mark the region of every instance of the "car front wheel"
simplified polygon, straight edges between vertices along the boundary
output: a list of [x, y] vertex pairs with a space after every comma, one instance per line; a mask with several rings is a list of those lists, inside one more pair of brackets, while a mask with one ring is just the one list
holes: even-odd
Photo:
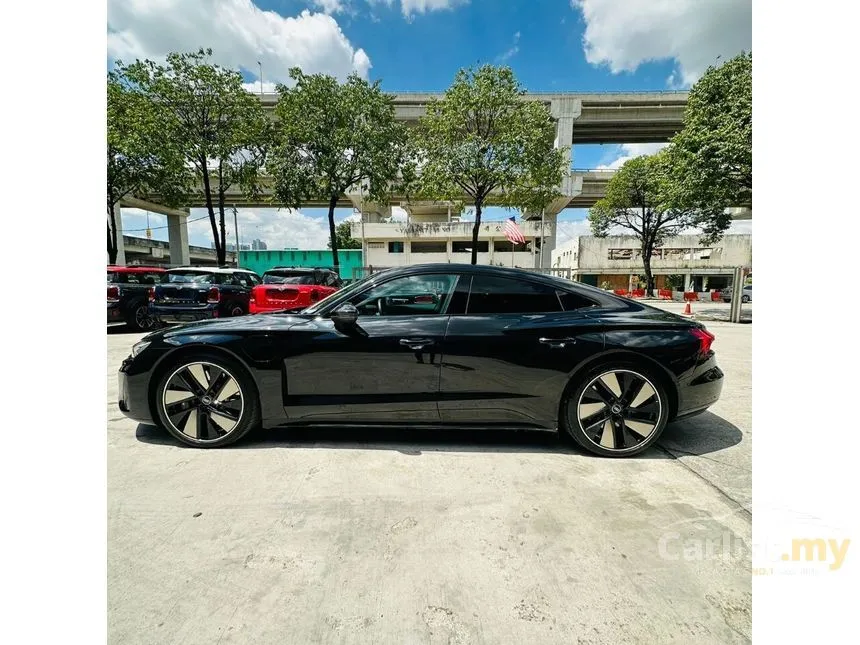
[[235, 442], [257, 425], [260, 420], [260, 409], [256, 388], [253, 381], [242, 366], [226, 357], [204, 354], [180, 360], [167, 370], [156, 387], [155, 402], [160, 422], [176, 439], [186, 445], [203, 448], [219, 447]]
[[571, 389], [564, 408], [563, 425], [572, 438], [585, 449], [600, 456], [617, 457], [632, 456], [641, 453], [656, 442], [668, 422], [669, 410], [668, 399], [664, 388], [660, 381], [647, 371], [637, 366], [619, 365], [602, 365], [589, 371], [578, 385]]

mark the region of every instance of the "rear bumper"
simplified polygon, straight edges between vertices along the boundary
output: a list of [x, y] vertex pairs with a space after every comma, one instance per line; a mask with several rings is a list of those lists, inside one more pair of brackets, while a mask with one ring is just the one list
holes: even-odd
[[107, 302], [107, 326], [110, 327], [127, 324], [119, 302], [115, 303]]
[[678, 410], [675, 418], [682, 418], [703, 412], [720, 398], [724, 381], [724, 373], [717, 365], [713, 353], [708, 359], [699, 365], [684, 379], [679, 384], [679, 395]]
[[312, 304], [309, 298], [298, 298], [291, 301], [283, 301], [278, 304], [259, 304], [253, 301], [249, 305], [249, 313], [252, 314], [266, 313], [270, 312], [306, 308]]
[[174, 324], [218, 318], [218, 305], [214, 304], [202, 306], [168, 306], [149, 304], [149, 313], [157, 322], [169, 324]]

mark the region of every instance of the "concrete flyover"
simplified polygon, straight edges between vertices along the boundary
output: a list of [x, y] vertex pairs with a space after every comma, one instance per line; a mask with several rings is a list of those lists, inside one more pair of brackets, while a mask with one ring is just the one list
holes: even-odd
[[[562, 196], [555, 208], [547, 209], [555, 213], [564, 208], [588, 208], [603, 196], [607, 182], [615, 171], [609, 170], [576, 170], [563, 183], [561, 187]], [[242, 194], [238, 186], [232, 186], [225, 194], [226, 203], [229, 207], [246, 208], [278, 208], [280, 205], [273, 201], [271, 177], [262, 177], [261, 188], [258, 196], [250, 198]], [[360, 208], [360, 195], [356, 191], [342, 195], [338, 203], [338, 207]], [[186, 207], [197, 208], [206, 207], [202, 187], [186, 200]], [[406, 195], [394, 193], [390, 198], [390, 204], [401, 205], [408, 209], [409, 199]], [[304, 203], [302, 207], [328, 207], [328, 199], [315, 199]], [[143, 195], [144, 200], [149, 203], [158, 203], [162, 200], [158, 194]], [[487, 205], [491, 206], [500, 204], [500, 194], [489, 195]], [[470, 199], [464, 194], [455, 199], [468, 204]]]
[[[558, 146], [569, 146], [576, 144], [665, 142], [681, 129], [688, 95], [686, 91], [666, 91], [662, 92], [560, 93], [526, 93], [522, 100], [539, 101], [546, 104], [557, 124]], [[414, 125], [425, 114], [428, 102], [432, 99], [443, 97], [441, 93], [393, 93], [396, 118]], [[264, 107], [268, 110], [273, 110], [278, 100], [278, 93], [259, 94]]]

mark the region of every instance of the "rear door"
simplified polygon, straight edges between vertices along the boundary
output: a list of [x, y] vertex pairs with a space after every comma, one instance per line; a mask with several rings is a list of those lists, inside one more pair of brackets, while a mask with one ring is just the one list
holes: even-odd
[[603, 336], [598, 323], [584, 314], [595, 302], [573, 291], [561, 290], [541, 282], [475, 273], [473, 276], [463, 275], [453, 299], [450, 318], [442, 349], [444, 356], [441, 369], [439, 410], [442, 421], [452, 423], [508, 424], [553, 427], [557, 423], [559, 402], [571, 371], [581, 362], [603, 348]]

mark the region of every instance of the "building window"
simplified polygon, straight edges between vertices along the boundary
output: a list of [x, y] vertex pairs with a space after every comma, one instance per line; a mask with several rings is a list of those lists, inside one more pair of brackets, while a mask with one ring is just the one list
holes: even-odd
[[[454, 241], [452, 244], [452, 253], [472, 253], [472, 241]], [[477, 251], [480, 253], [485, 253], [489, 252], [489, 241], [483, 241], [479, 240], [477, 244]]]
[[[368, 242], [367, 244], [367, 248], [370, 249], [383, 249], [386, 245], [382, 242]], [[390, 248], [391, 243], [389, 243], [389, 253], [390, 251], [391, 253]]]
[[388, 242], [388, 253], [404, 253], [404, 242], [398, 241]]
[[639, 250], [630, 248], [624, 248], [620, 249], [609, 249], [607, 260], [625, 260], [638, 259], [641, 255]]
[[513, 245], [510, 241], [494, 240], [493, 244], [494, 252], [500, 253], [501, 252], [505, 252], [509, 253], [513, 251], [522, 252], [531, 251], [531, 246], [528, 242], [524, 244], [519, 244]]
[[433, 242], [423, 241], [421, 242], [411, 242], [411, 251], [414, 253], [447, 253], [447, 242]]

